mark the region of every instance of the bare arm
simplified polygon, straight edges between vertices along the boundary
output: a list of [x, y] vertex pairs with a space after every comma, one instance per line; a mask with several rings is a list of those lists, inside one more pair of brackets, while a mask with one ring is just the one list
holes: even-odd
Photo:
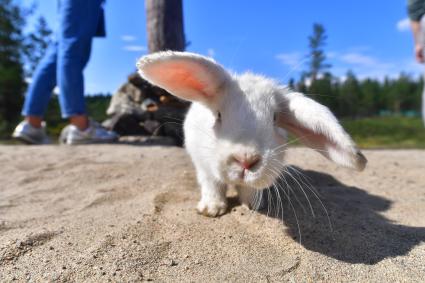
[[421, 27], [420, 22], [416, 21], [411, 21], [411, 28], [413, 33], [414, 41], [414, 49], [415, 57], [418, 62], [423, 63], [425, 62], [424, 49], [423, 43], [421, 42], [420, 37], [421, 31]]

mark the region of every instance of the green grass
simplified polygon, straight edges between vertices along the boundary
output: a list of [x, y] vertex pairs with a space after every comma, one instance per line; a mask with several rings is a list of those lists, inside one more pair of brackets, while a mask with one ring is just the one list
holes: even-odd
[[391, 117], [377, 117], [352, 120], [342, 120], [342, 124], [347, 131], [361, 148], [418, 148], [425, 149], [425, 129], [420, 118], [413, 118], [393, 116]]
[[[341, 121], [344, 127], [350, 134], [356, 142], [362, 148], [414, 148], [425, 149], [425, 129], [420, 118], [413, 118], [393, 116], [391, 117], [378, 117], [358, 119], [354, 120], [344, 119]], [[61, 129], [68, 123], [58, 117], [54, 120], [52, 119], [49, 124], [48, 133], [52, 138], [53, 141], [56, 141]], [[104, 113], [106, 106], [95, 105], [90, 111], [97, 120], [101, 121], [106, 118]], [[0, 144], [15, 144], [15, 141], [8, 139], [0, 139]]]

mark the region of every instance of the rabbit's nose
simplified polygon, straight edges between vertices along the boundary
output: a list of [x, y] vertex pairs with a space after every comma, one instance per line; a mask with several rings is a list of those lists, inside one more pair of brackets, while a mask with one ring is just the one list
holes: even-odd
[[261, 158], [260, 159], [260, 155], [256, 154], [233, 154], [233, 159], [243, 168], [248, 170], [258, 164]]

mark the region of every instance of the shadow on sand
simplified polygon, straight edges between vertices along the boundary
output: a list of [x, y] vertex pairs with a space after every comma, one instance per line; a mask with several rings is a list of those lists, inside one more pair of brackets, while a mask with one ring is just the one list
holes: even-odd
[[[305, 248], [345, 262], [352, 263], [375, 264], [388, 257], [394, 257], [406, 254], [425, 239], [425, 227], [410, 227], [394, 223], [380, 214], [391, 207], [392, 201], [381, 197], [372, 195], [359, 188], [346, 186], [329, 175], [313, 171], [307, 171], [294, 167], [288, 171], [299, 181], [290, 180], [289, 173], [284, 177], [292, 189], [291, 193], [284, 194], [281, 189], [278, 196], [275, 190], [264, 191], [262, 208], [258, 212], [282, 219], [284, 224], [288, 227], [288, 234], [301, 243]], [[315, 195], [306, 185], [307, 179], [323, 201], [324, 207]], [[311, 207], [304, 194], [299, 188], [298, 182], [303, 188], [311, 203]], [[282, 186], [287, 188], [287, 184], [282, 181]], [[311, 208], [313, 209], [315, 216], [312, 215]]]

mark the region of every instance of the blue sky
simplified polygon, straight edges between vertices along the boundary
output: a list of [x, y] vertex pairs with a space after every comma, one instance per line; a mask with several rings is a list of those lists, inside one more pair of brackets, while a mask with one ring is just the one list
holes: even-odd
[[[192, 43], [186, 50], [214, 57], [219, 63], [236, 72], [251, 71], [270, 76], [285, 83], [292, 77], [297, 78], [305, 66], [302, 63], [308, 50], [307, 36], [312, 33], [312, 26], [315, 22], [323, 24], [327, 30], [328, 40], [325, 48], [328, 58], [328, 62], [332, 65], [331, 72], [343, 78], [349, 68], [360, 78], [372, 77], [381, 79], [385, 76], [395, 77], [403, 71], [417, 77], [423, 68], [413, 60], [413, 44], [406, 13], [406, 0], [353, 0], [349, 1], [331, 0], [318, 1], [314, 0], [294, 1], [284, 0], [255, 1], [241, 0], [183, 0], [186, 39]], [[128, 74], [135, 70], [136, 59], [147, 53], [146, 30], [146, 20], [143, 0], [108, 0], [106, 4], [107, 39], [95, 39], [91, 59], [85, 71], [86, 77], [86, 93], [113, 92], [125, 81]], [[35, 1], [38, 5], [37, 14], [45, 16], [51, 28], [55, 27], [56, 0]], [[35, 0], [19, 0], [24, 5], [28, 5]]]

